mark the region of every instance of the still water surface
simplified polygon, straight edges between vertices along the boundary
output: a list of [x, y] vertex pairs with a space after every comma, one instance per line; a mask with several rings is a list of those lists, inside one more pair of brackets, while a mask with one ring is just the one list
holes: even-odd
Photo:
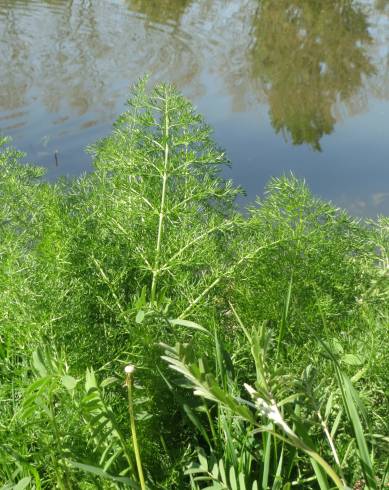
[[244, 187], [250, 200], [263, 192], [264, 185], [271, 176], [289, 172], [305, 178], [314, 192], [357, 215], [374, 216], [378, 213], [389, 213], [389, 0], [160, 0], [0, 0], [0, 132], [13, 137], [15, 146], [28, 153], [29, 159], [46, 166], [50, 180], [62, 175], [76, 175], [92, 167], [84, 147], [110, 132], [112, 122], [123, 109], [129, 85], [145, 73], [151, 74], [153, 80], [172, 81], [190, 98], [214, 128], [217, 141], [226, 149], [233, 163], [227, 175]]

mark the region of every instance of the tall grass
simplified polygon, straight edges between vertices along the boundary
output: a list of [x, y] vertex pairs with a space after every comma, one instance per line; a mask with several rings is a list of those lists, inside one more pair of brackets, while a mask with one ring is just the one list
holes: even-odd
[[[336, 434], [342, 412], [346, 414], [352, 433], [348, 435], [349, 445], [355, 442], [360, 474], [364, 476], [367, 489], [383, 488], [386, 480], [386, 468], [383, 477], [375, 472], [375, 460], [372, 451], [368, 449], [368, 427], [364, 430], [360, 415], [364, 413], [363, 404], [347, 375], [341, 370], [338, 360], [327, 345], [319, 340], [334, 369], [336, 382], [327, 400], [317, 399], [312, 389], [312, 366], [308, 366], [304, 371], [301, 379], [289, 379], [277, 364], [276, 357], [269, 359], [269, 351], [272, 347], [271, 335], [265, 324], [249, 333], [234, 310], [236, 317], [246, 336], [250, 346], [256, 373], [254, 386], [246, 383], [238, 392], [223, 382], [223, 364], [217, 361], [216, 370], [220, 374], [215, 376], [207, 369], [204, 359], [196, 359], [189, 346], [178, 344], [174, 347], [163, 345], [166, 351], [163, 359], [188, 382], [194, 394], [202, 399], [204, 410], [208, 410], [205, 399], [215, 403], [229, 414], [229, 425], [218, 437], [228, 439], [234, 430], [234, 422], [244, 424], [247, 439], [251, 439], [250, 459], [256, 463], [256, 471], [240, 471], [226, 455], [217, 462], [214, 455], [216, 451], [213, 447], [209, 459], [200, 451], [199, 461], [188, 469], [193, 489], [202, 488], [198, 483], [207, 480], [214, 482], [213, 488], [284, 488], [285, 484], [306, 484], [316, 480], [321, 489], [337, 488], [342, 489], [352, 488], [353, 482], [347, 480], [344, 464], [340, 460], [345, 458], [344, 447], [337, 447]], [[296, 457], [298, 452], [305, 453], [312, 467], [311, 473], [293, 480], [293, 474], [299, 474], [300, 457]], [[218, 360], [219, 342], [216, 337], [215, 354], [210, 354]], [[284, 458], [289, 451], [288, 467], [285, 475]], [[253, 443], [255, 438], [262, 439], [263, 448]], [[230, 468], [230, 478], [226, 477], [225, 467]], [[252, 401], [243, 396], [244, 389], [250, 396]], [[335, 397], [339, 399], [335, 409], [333, 402]], [[319, 431], [313, 435], [313, 423]], [[333, 417], [334, 422], [331, 428], [329, 420]], [[324, 451], [328, 454], [327, 459], [321, 455]], [[323, 442], [329, 447], [323, 450]], [[223, 448], [229, 443], [225, 439]], [[206, 432], [202, 427], [200, 433]]]
[[[2, 140], [0, 158], [0, 489], [51, 488], [67, 489], [118, 488], [182, 489], [351, 488], [357, 484], [366, 488], [384, 488], [388, 480], [388, 311], [389, 287], [388, 274], [389, 234], [388, 217], [364, 223], [313, 196], [305, 184], [291, 175], [270, 180], [264, 195], [243, 214], [236, 207], [235, 198], [241, 191], [220, 176], [227, 159], [212, 139], [212, 132], [188, 101], [168, 84], [149, 89], [144, 79], [132, 89], [127, 111], [118, 119], [111, 134], [91, 147], [95, 171], [78, 179], [50, 184], [42, 182], [43, 169], [20, 162], [22, 156]], [[136, 377], [123, 377], [124, 366], [136, 365]]]

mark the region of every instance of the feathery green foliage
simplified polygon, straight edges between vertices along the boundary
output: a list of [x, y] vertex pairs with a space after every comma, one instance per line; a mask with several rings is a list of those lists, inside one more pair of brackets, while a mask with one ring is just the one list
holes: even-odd
[[[190, 103], [168, 84], [148, 87], [145, 79], [133, 87], [126, 112], [118, 119], [111, 134], [90, 148], [96, 170], [78, 179], [49, 184], [42, 181], [43, 169], [20, 162], [23, 156], [1, 140], [0, 161], [0, 489], [140, 489], [233, 489], [344, 488], [364, 479], [366, 489], [384, 488], [388, 480], [388, 373], [389, 225], [387, 217], [363, 223], [311, 194], [305, 183], [292, 176], [271, 179], [264, 195], [244, 214], [237, 209], [234, 198], [241, 192], [220, 175], [228, 160], [212, 139], [212, 132]], [[128, 381], [122, 368], [129, 363], [137, 367], [128, 399]], [[168, 352], [163, 360], [160, 342]]]

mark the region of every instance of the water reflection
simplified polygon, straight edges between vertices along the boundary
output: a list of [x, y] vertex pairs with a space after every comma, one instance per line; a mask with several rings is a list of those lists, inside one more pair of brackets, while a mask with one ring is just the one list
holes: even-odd
[[[200, 79], [203, 69], [215, 70], [232, 97], [234, 110], [245, 110], [245, 100], [252, 95], [268, 102], [274, 130], [288, 134], [294, 144], [308, 143], [319, 149], [321, 136], [332, 132], [337, 119], [336, 103], [350, 101], [374, 70], [367, 51], [371, 38], [365, 13], [351, 1], [335, 0], [272, 0], [230, 2], [218, 0], [129, 0], [125, 2], [59, 1], [24, 1], [10, 2], [0, 0], [0, 23], [2, 30], [1, 53], [0, 109], [4, 120], [17, 119], [14, 123], [24, 126], [26, 122], [17, 109], [25, 113], [36, 99], [45, 106], [48, 112], [62, 114], [53, 123], [60, 124], [75, 116], [81, 119], [80, 128], [89, 128], [101, 120], [111, 118], [115, 112], [118, 95], [124, 92], [124, 84], [135, 79], [144, 72], [152, 73], [158, 79], [171, 79], [181, 87], [191, 87], [194, 96], [204, 92], [204, 85]], [[387, 1], [377, 0], [377, 8], [384, 9]], [[12, 129], [12, 123], [4, 129]]]
[[376, 0], [375, 5], [376, 9], [380, 11], [384, 11], [389, 5], [389, 0]]
[[[19, 112], [11, 113], [15, 109], [24, 108], [24, 114], [30, 110], [37, 99], [46, 108], [47, 112], [61, 114], [56, 123], [66, 122], [71, 117], [80, 122], [80, 126], [91, 126], [95, 122], [112, 119], [115, 115], [119, 96], [124, 99], [128, 85], [145, 72], [153, 73], [159, 79], [170, 79], [172, 73], [180, 86], [191, 81], [197, 68], [186, 48], [185, 40], [175, 37], [169, 28], [169, 22], [178, 22], [186, 6], [191, 1], [155, 1], [135, 0], [128, 2], [56, 1], [20, 1], [12, 2], [0, 0], [1, 57], [0, 108], [3, 118], [18, 118]], [[155, 22], [159, 23], [167, 28], [156, 28]], [[27, 124], [26, 117], [21, 124]]]
[[257, 21], [254, 26], [254, 43], [250, 54], [252, 62], [252, 75], [254, 79], [261, 82], [267, 97], [272, 123], [276, 131], [290, 135], [294, 144], [307, 143], [320, 150], [320, 139], [333, 131], [336, 120], [335, 107], [338, 102], [347, 103], [362, 86], [364, 78], [374, 74], [374, 69], [366, 50], [371, 43], [366, 16], [361, 9], [349, 1], [329, 0], [280, 0], [276, 2], [269, 0], [263, 0], [260, 5]]
[[[122, 109], [129, 85], [147, 71], [154, 80], [172, 81], [204, 111], [228, 146], [232, 140], [225, 128], [229, 124], [242, 141], [256, 126], [257, 140], [261, 140], [267, 112], [274, 132], [282, 133], [290, 144], [320, 149], [324, 135], [334, 134], [337, 123], [357, 114], [367, 114], [376, 98], [389, 100], [389, 1], [383, 0], [134, 0], [0, 0], [0, 131], [14, 137], [16, 145], [50, 168], [52, 177], [62, 173], [77, 173], [88, 166], [82, 148], [109, 131], [112, 121]], [[249, 150], [241, 145], [240, 150], [229, 147], [239, 165], [244, 165]], [[266, 154], [275, 154], [284, 144], [282, 138], [273, 138]], [[250, 127], [241, 125], [241, 119], [252, 114], [257, 119], [250, 119]], [[54, 154], [59, 154], [59, 168], [54, 168]], [[258, 177], [263, 171], [258, 164]]]
[[185, 10], [192, 2], [192, 0], [128, 0], [128, 6], [132, 11], [141, 13], [146, 16], [149, 21], [156, 23], [164, 24], [171, 22], [178, 24]]

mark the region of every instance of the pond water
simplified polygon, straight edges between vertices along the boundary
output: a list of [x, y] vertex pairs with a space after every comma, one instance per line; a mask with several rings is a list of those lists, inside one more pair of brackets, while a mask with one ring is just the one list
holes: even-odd
[[118, 0], [0, 0], [0, 133], [12, 136], [15, 146], [28, 153], [28, 158], [47, 167], [49, 180], [64, 175], [76, 175], [91, 168], [90, 159], [83, 148], [109, 132], [113, 121], [123, 109], [129, 85], [148, 72], [153, 80], [172, 81], [190, 98], [214, 128], [217, 141], [226, 149], [233, 164], [226, 174], [246, 189], [248, 201], [263, 192], [264, 185], [271, 176], [290, 172], [305, 178], [315, 193], [361, 216], [374, 216], [378, 213], [389, 214], [389, 0], [381, 0]]

